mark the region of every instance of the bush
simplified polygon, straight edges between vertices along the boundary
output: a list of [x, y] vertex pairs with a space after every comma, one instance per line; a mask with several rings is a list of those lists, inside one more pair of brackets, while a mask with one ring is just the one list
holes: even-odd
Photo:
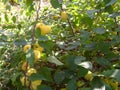
[[115, 0], [54, 0], [39, 2], [42, 0], [2, 0], [0, 3], [1, 7], [0, 9], [1, 13], [0, 16], [0, 73], [0, 90], [7, 90], [5, 89], [14, 90], [68, 90], [93, 90], [97, 89], [104, 90], [119, 90], [120, 82], [120, 46], [120, 24], [119, 26], [120, 14], [119, 10], [120, 8], [119, 1]]

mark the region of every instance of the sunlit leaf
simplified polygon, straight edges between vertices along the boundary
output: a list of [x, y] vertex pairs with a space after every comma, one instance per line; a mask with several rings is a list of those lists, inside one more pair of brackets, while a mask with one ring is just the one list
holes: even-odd
[[80, 56], [79, 56], [75, 58], [75, 64], [79, 65], [81, 62], [82, 61], [86, 60], [86, 57]]
[[105, 5], [108, 6], [113, 4], [117, 2], [119, 0], [111, 0], [110, 2]]
[[57, 65], [63, 65], [63, 63], [58, 60], [55, 56], [50, 56], [49, 58], [48, 56], [48, 61]]
[[26, 0], [26, 4], [27, 6], [31, 6], [33, 2], [33, 0]]
[[34, 64], [34, 53], [32, 49], [28, 49], [30, 50], [27, 50], [26, 57], [27, 60], [30, 65], [33, 66]]
[[61, 6], [58, 0], [50, 0], [51, 4], [52, 4], [53, 8], [60, 8]]
[[115, 78], [119, 80], [120, 80], [120, 69], [111, 69], [113, 70], [108, 70], [103, 72], [103, 76], [104, 75], [107, 77]]
[[76, 65], [78, 65], [84, 67], [84, 68], [92, 70], [93, 66], [91, 62], [89, 61], [86, 61], [82, 62]]
[[15, 24], [16, 21], [16, 17], [14, 16], [13, 15], [12, 19]]
[[95, 28], [93, 31], [98, 34], [104, 34], [106, 32], [104, 28]]

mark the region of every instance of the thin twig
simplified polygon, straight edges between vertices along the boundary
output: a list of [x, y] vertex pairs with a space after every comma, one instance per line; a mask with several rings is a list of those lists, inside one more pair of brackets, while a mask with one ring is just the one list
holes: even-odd
[[71, 23], [69, 18], [67, 19], [72, 31], [73, 36], [75, 36], [74, 29], [74, 28]]
[[[69, 16], [67, 20], [69, 25], [70, 25], [72, 32], [73, 36], [75, 36], [74, 29], [74, 28], [70, 21], [70, 20]], [[64, 10], [61, 5], [61, 11], [65, 11]]]
[[38, 20], [39, 16], [39, 12], [41, 7], [41, 0], [39, 0], [39, 6], [37, 10], [36, 11], [37, 16], [36, 17], [34, 26], [32, 34], [32, 44], [34, 44], [35, 40], [35, 30], [36, 24]]

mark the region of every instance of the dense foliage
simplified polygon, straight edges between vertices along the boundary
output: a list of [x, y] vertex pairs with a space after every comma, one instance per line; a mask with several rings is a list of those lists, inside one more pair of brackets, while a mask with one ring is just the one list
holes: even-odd
[[1, 0], [0, 3], [0, 50], [0, 90], [120, 90], [120, 21], [120, 0], [52, 0], [45, 2], [40, 1], [42, 0]]

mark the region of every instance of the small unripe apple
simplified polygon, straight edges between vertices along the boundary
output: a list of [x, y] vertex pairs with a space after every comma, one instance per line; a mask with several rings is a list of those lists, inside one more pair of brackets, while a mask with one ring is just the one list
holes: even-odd
[[85, 83], [82, 81], [78, 81], [77, 84], [78, 87], [80, 87], [84, 85]]
[[84, 76], [85, 79], [91, 81], [93, 79], [93, 75], [91, 71], [87, 71], [89, 72]]

